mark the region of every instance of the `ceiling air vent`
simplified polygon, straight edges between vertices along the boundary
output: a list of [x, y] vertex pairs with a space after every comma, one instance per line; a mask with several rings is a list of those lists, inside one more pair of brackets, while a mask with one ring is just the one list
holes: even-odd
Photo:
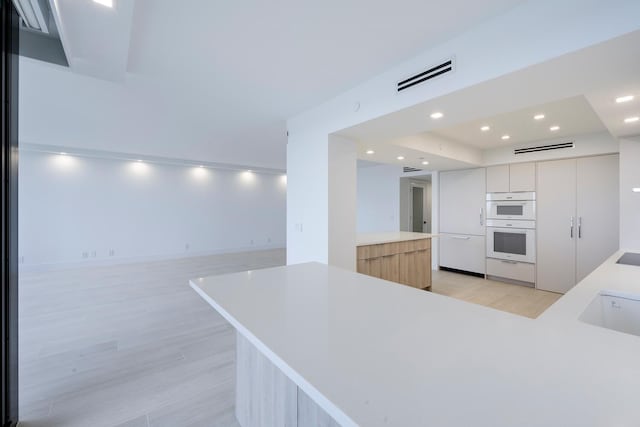
[[403, 172], [405, 173], [414, 172], [418, 172], [423, 170], [411, 167], [405, 167], [407, 166], [403, 167]]
[[556, 150], [570, 148], [574, 148], [574, 142], [569, 142], [565, 143], [562, 143], [546, 145], [514, 149], [514, 155], [524, 154], [529, 153], [544, 151]]
[[443, 75], [452, 71], [454, 66], [453, 59], [450, 59], [438, 65], [432, 67], [415, 75], [401, 81], [397, 83], [397, 91], [400, 92], [411, 87], [416, 85], [427, 81], [439, 76]]

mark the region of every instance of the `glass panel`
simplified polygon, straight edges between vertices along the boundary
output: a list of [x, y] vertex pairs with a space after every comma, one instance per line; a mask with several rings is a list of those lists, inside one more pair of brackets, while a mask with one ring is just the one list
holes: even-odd
[[524, 207], [523, 205], [497, 205], [497, 214], [500, 215], [513, 215], [522, 216]]
[[494, 239], [494, 251], [504, 253], [522, 255], [526, 255], [526, 233], [504, 232], [496, 232], [493, 233]]

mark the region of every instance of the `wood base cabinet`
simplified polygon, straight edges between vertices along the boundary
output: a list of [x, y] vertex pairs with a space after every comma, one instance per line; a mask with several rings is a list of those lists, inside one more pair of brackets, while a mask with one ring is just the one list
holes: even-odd
[[358, 258], [357, 271], [360, 273], [418, 288], [425, 289], [431, 289], [431, 239], [426, 239], [359, 246], [357, 253]]

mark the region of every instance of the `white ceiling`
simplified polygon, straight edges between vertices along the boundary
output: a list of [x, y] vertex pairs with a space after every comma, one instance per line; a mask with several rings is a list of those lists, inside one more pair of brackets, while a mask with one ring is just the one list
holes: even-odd
[[[432, 130], [434, 135], [446, 138], [461, 143], [485, 149], [555, 138], [605, 131], [605, 127], [583, 95], [499, 115], [470, 121], [450, 127]], [[543, 114], [545, 118], [537, 120], [533, 117], [539, 114]], [[486, 125], [490, 127], [490, 131], [482, 131], [481, 127]], [[560, 126], [557, 131], [550, 131], [551, 126]], [[511, 136], [507, 141], [500, 138], [505, 135]]]
[[[26, 88], [21, 95], [21, 134], [33, 144], [56, 143], [84, 148], [283, 168], [285, 164], [286, 138], [285, 119], [332, 97], [428, 47], [443, 41], [488, 18], [515, 6], [520, 0], [447, 1], [423, 0], [328, 0], [321, 2], [282, 0], [276, 2], [203, 0], [115, 0], [112, 11], [92, 1], [50, 0], [57, 9], [63, 43], [70, 58], [72, 71], [93, 78], [69, 77], [64, 70], [29, 61], [21, 68], [21, 88]], [[92, 77], [121, 83], [104, 84]], [[47, 126], [42, 125], [43, 114], [47, 117]]]
[[[640, 56], [637, 51], [640, 44], [640, 30], [615, 39], [485, 82], [343, 130], [339, 134], [357, 141], [360, 147], [359, 158], [370, 159], [363, 148], [376, 150], [376, 161], [393, 164], [397, 163], [396, 153], [400, 147], [411, 147], [417, 151], [403, 161], [406, 166], [419, 167], [421, 156], [430, 161], [444, 153], [449, 160], [465, 158], [471, 163], [482, 164], [482, 150], [527, 142], [548, 140], [607, 130], [615, 137], [640, 135], [640, 122], [624, 123], [624, 117], [640, 116]], [[616, 104], [615, 97], [628, 94], [636, 95], [634, 101], [624, 104]], [[492, 126], [492, 131], [486, 134], [480, 133], [480, 127], [485, 124]], [[544, 112], [545, 120], [535, 123], [533, 115]], [[431, 119], [430, 114], [437, 111], [445, 115], [437, 120]], [[506, 132], [512, 137], [507, 143], [499, 138]], [[558, 132], [549, 132], [551, 125], [561, 126]]]

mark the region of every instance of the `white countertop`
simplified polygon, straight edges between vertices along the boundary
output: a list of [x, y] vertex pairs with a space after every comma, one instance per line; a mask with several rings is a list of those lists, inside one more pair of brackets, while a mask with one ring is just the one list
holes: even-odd
[[312, 263], [192, 280], [191, 286], [334, 418], [344, 425], [381, 426], [519, 426], [602, 426], [640, 426], [640, 338], [583, 323], [576, 319], [601, 288], [640, 292], [640, 267], [615, 265], [613, 257], [537, 319], [533, 320], [317, 263]]
[[356, 237], [356, 246], [364, 246], [368, 245], [379, 244], [402, 241], [406, 241], [424, 239], [436, 237], [436, 235], [426, 233], [408, 232], [383, 232], [379, 233], [358, 233]]

